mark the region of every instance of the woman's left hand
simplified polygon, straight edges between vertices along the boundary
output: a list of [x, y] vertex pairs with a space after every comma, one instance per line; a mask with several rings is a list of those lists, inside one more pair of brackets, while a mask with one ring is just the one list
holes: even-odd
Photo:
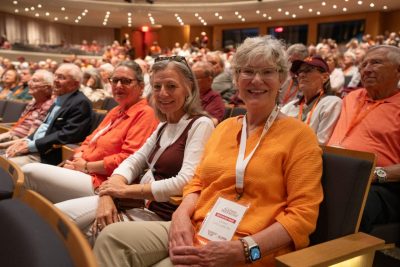
[[115, 198], [124, 198], [124, 193], [128, 186], [128, 185], [123, 182], [124, 181], [115, 180], [111, 180], [109, 179], [101, 184], [99, 187], [99, 194], [100, 196], [107, 195], [111, 196]]
[[217, 242], [213, 241], [208, 242], [206, 245], [198, 247], [190, 246], [181, 246], [172, 248], [170, 252], [170, 259], [174, 265], [180, 265], [187, 266], [185, 265], [207, 266], [205, 267], [214, 266], [233, 266], [245, 263], [243, 248], [241, 241], [237, 240], [235, 241], [221, 241]]

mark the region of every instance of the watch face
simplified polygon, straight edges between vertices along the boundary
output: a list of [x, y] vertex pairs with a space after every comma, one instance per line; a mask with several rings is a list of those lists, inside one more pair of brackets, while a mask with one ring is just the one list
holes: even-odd
[[380, 177], [385, 177], [386, 176], [386, 172], [382, 169], [377, 169], [376, 171], [376, 175]]
[[258, 246], [255, 246], [250, 248], [250, 257], [252, 262], [255, 261], [259, 260], [261, 258], [261, 254], [260, 250]]

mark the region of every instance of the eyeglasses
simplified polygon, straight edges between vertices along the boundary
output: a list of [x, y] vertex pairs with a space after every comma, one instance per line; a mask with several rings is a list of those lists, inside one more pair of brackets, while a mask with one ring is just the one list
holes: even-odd
[[109, 80], [113, 85], [117, 85], [120, 81], [121, 85], [126, 86], [130, 85], [133, 81], [136, 81], [136, 79], [122, 78], [110, 78]]
[[258, 73], [261, 79], [263, 80], [267, 80], [273, 78], [274, 78], [275, 73], [276, 73], [279, 71], [275, 68], [263, 68], [259, 69], [249, 68], [241, 68], [240, 70], [239, 68], [239, 73], [243, 79], [253, 79], [257, 73]]
[[167, 57], [158, 57], [155, 59], [155, 63], [162, 61], [168, 60], [169, 61], [173, 61], [185, 64], [189, 69], [190, 69], [190, 68], [187, 62], [185, 57], [181, 56], [169, 56]]

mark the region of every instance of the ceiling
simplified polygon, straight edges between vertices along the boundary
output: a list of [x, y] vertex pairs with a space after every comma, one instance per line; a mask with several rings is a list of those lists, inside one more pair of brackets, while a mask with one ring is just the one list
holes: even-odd
[[155, 27], [165, 25], [173, 26], [186, 25], [210, 25], [234, 23], [241, 23], [295, 19], [330, 15], [376, 11], [387, 12], [400, 9], [400, 0], [304, 0], [300, 1], [290, 0], [223, 0], [217, 1], [203, 0], [153, 0], [154, 3], [150, 4], [151, 0], [31, 0], [1, 0], [0, 11], [46, 20], [53, 22], [80, 25], [117, 28], [129, 26], [134, 27], [146, 25]]

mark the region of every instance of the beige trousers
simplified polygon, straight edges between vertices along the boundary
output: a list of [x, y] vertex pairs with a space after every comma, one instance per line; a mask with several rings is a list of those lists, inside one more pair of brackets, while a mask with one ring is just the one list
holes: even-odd
[[94, 248], [94, 252], [100, 267], [125, 267], [130, 266], [138, 267], [142, 266], [169, 267], [173, 266], [168, 256], [168, 235], [170, 222], [164, 222], [160, 221], [156, 222], [125, 222], [115, 223], [108, 226], [102, 231], [96, 241]]
[[12, 161], [21, 167], [27, 164], [32, 163], [36, 163], [41, 161], [40, 155], [37, 153], [31, 153], [31, 154], [20, 156], [19, 156], [8, 158]]

